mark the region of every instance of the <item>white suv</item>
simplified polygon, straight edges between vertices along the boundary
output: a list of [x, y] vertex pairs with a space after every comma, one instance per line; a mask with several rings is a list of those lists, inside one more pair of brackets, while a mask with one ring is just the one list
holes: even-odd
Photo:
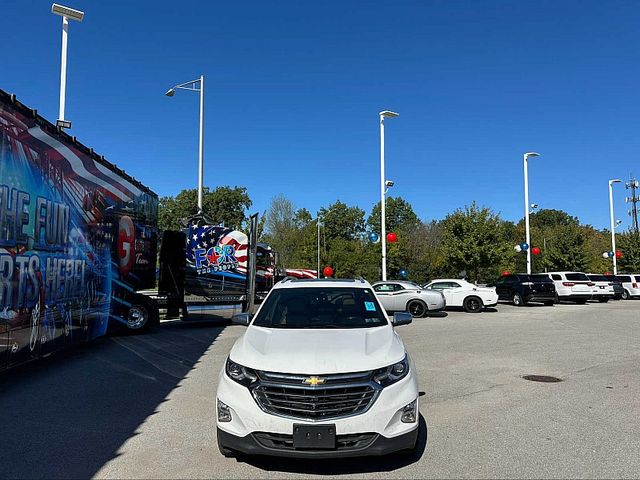
[[620, 274], [616, 276], [622, 284], [624, 291], [621, 297], [625, 300], [640, 297], [640, 275]]
[[583, 304], [592, 297], [593, 289], [595, 283], [590, 280], [585, 273], [579, 272], [549, 272], [548, 274], [554, 282], [559, 301], [572, 301], [576, 303]]
[[411, 323], [411, 314], [398, 311], [390, 322], [370, 284], [363, 280], [303, 279], [286, 279], [274, 286], [252, 319], [246, 314], [234, 315], [234, 322], [248, 325], [246, 332], [236, 341], [220, 373], [217, 394], [217, 436], [220, 452], [225, 456], [234, 456], [239, 453], [311, 458], [343, 457], [386, 454], [398, 451], [412, 451], [416, 446], [419, 421], [417, 373], [400, 337], [394, 330], [394, 326]]

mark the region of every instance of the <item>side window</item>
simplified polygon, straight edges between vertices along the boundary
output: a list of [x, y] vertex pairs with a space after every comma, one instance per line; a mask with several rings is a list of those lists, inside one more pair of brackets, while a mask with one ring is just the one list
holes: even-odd
[[375, 285], [374, 290], [377, 292], [390, 292], [394, 290], [393, 287], [393, 285], [387, 284], [385, 284]]
[[461, 287], [461, 285], [455, 282], [449, 282], [449, 288], [457, 288]]
[[392, 284], [393, 290], [394, 291], [401, 291], [406, 289], [401, 285], [399, 284]]
[[562, 280], [561, 276], [558, 274], [552, 274], [551, 277], [554, 280]]
[[436, 282], [438, 283], [433, 283], [430, 288], [434, 290], [442, 290], [448, 287], [446, 282]]
[[512, 284], [516, 281], [516, 277], [513, 275], [509, 275], [505, 277], [504, 282], [506, 284]]

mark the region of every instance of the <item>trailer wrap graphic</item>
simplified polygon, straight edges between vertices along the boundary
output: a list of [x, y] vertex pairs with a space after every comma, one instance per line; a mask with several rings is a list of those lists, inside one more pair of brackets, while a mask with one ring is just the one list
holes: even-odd
[[104, 334], [110, 321], [127, 321], [123, 317], [134, 290], [151, 286], [155, 276], [155, 260], [157, 197], [133, 180], [117, 173], [91, 151], [75, 141], [0, 91], [0, 345], [5, 341], [7, 351], [18, 356], [25, 347], [34, 355], [46, 353], [51, 343], [61, 344], [90, 339]]

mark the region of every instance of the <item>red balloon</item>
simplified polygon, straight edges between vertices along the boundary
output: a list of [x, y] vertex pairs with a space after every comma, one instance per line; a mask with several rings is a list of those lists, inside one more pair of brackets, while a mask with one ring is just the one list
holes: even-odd
[[607, 272], [609, 271], [605, 272], [604, 271], [604, 275], [611, 275], [611, 272]]
[[538, 247], [533, 247], [532, 250], [532, 254], [537, 256], [538, 255], [541, 253], [541, 249]]
[[617, 259], [623, 258], [622, 257], [622, 252], [620, 251], [616, 251], [615, 255]]
[[510, 272], [508, 271], [503, 271], [502, 274], [502, 276], [505, 276], [510, 275]]
[[327, 266], [323, 268], [323, 273], [325, 277], [332, 277], [334, 273], [333, 267]]
[[395, 243], [397, 240], [397, 234], [393, 232], [391, 232], [387, 234], [387, 241], [391, 243]]

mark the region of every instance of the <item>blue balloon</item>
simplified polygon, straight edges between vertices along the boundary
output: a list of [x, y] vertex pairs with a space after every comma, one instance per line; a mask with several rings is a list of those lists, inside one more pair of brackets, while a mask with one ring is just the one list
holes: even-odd
[[379, 238], [378, 234], [377, 234], [374, 232], [370, 232], [368, 236], [369, 240], [374, 243], [378, 242]]
[[529, 246], [527, 243], [523, 243], [521, 244], [520, 245], [521, 249], [525, 251], [528, 250]]
[[402, 278], [406, 278], [408, 276], [408, 272], [404, 269], [400, 270], [399, 274]]
[[614, 255], [614, 252], [608, 252], [609, 259], [610, 257], [611, 259]]

